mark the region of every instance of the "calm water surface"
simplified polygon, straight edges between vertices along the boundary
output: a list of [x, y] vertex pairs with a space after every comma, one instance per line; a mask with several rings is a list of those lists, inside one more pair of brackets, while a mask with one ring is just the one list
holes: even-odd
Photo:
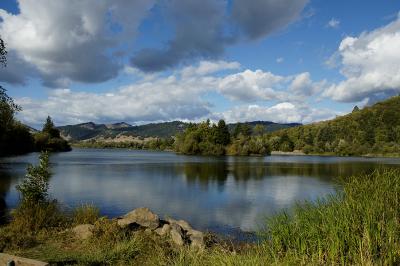
[[[400, 159], [300, 156], [238, 157], [206, 157], [177, 155], [173, 153], [163, 152], [119, 150], [75, 149], [71, 152], [54, 154], [50, 158], [53, 175], [50, 182], [50, 192], [52, 196], [69, 208], [85, 203], [92, 203], [98, 206], [103, 214], [112, 217], [121, 215], [135, 208], [145, 206], [150, 208], [162, 217], [166, 215], [189, 221], [194, 227], [204, 230], [209, 230], [228, 235], [236, 235], [242, 231], [253, 231], [262, 226], [266, 217], [280, 210], [291, 207], [297, 201], [312, 200], [334, 192], [337, 187], [335, 181], [337, 177], [372, 171], [380, 167], [400, 167]], [[27, 155], [0, 159], [0, 212], [15, 207], [18, 202], [18, 195], [14, 187], [23, 179], [28, 163], [37, 163], [37, 152]]]

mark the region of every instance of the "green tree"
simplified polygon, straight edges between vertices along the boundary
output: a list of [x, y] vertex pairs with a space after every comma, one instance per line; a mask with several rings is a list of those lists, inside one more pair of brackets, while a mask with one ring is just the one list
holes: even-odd
[[21, 199], [23, 204], [33, 204], [45, 202], [48, 200], [48, 195], [49, 181], [51, 174], [49, 168], [49, 156], [47, 152], [41, 152], [39, 159], [39, 166], [29, 165], [27, 169], [27, 173], [25, 178], [21, 184], [17, 185], [17, 189], [21, 194]]
[[253, 130], [255, 135], [264, 135], [265, 133], [265, 127], [263, 125], [259, 124], [257, 124], [254, 128]]
[[249, 137], [252, 133], [251, 127], [247, 124], [243, 123], [237, 123], [236, 127], [235, 127], [233, 135], [235, 138], [239, 136], [240, 135], [242, 135], [246, 137]]
[[[0, 86], [0, 156], [4, 155], [25, 153], [33, 150], [33, 139], [28, 129], [23, 125], [15, 120], [15, 114], [19, 111], [21, 111], [21, 107], [14, 102], [12, 98], [7, 95], [7, 90]], [[6, 64], [6, 57], [7, 51], [6, 51], [4, 42], [0, 37], [0, 62], [5, 68]]]
[[216, 133], [216, 143], [219, 144], [224, 145], [224, 146], [229, 144], [230, 142], [230, 135], [228, 127], [225, 122], [224, 120], [219, 120], [218, 124], [216, 128], [217, 132]]
[[55, 126], [50, 116], [48, 116], [42, 130], [42, 132], [47, 133], [49, 134], [51, 138], [60, 138], [60, 132]]

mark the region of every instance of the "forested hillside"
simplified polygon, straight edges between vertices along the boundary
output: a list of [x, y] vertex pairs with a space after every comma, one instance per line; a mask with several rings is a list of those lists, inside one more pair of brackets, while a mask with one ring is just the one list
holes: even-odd
[[[350, 114], [331, 120], [293, 128], [278, 131], [269, 135], [270, 142], [272, 150], [290, 151], [293, 150], [301, 150], [307, 153], [347, 155], [400, 155], [400, 96], [396, 96], [378, 103], [370, 107], [366, 107], [361, 110], [357, 107]], [[283, 141], [286, 144], [282, 145]]]

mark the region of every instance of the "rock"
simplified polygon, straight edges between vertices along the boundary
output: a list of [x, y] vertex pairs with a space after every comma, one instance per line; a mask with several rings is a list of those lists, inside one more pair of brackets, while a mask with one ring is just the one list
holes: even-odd
[[130, 212], [125, 215], [120, 219], [117, 220], [119, 226], [124, 227], [129, 226], [133, 224], [137, 224], [141, 226], [146, 227], [152, 230], [156, 229], [159, 225], [160, 221], [158, 215], [153, 213], [147, 208], [139, 208]]
[[204, 234], [202, 232], [195, 230], [191, 230], [187, 232], [187, 236], [188, 235], [191, 242], [190, 245], [191, 247], [201, 249], [201, 250], [205, 248], [204, 238]]
[[169, 233], [171, 229], [171, 226], [168, 224], [164, 224], [162, 228], [159, 228], [154, 231], [158, 234], [158, 235], [163, 236]]
[[194, 248], [202, 250], [205, 248], [204, 238], [203, 237], [195, 236], [190, 236], [190, 241], [191, 241], [190, 245], [193, 249]]
[[165, 220], [167, 221], [167, 222], [171, 224], [176, 224], [178, 225], [183, 229], [187, 231], [193, 230], [193, 229], [188, 222], [187, 222], [183, 220], [176, 220], [169, 218]]
[[182, 228], [179, 225], [175, 224], [171, 224], [171, 229], [170, 233], [172, 241], [176, 244], [180, 246], [183, 246], [184, 244]]
[[93, 234], [92, 231], [94, 227], [93, 225], [89, 224], [83, 224], [75, 226], [72, 230], [78, 238], [83, 240], [86, 239], [90, 238]]
[[[50, 265], [46, 262], [39, 261], [16, 256], [3, 253], [0, 253], [0, 265], [7, 265], [34, 266], [48, 266]], [[14, 262], [14, 264], [11, 264], [11, 262]]]

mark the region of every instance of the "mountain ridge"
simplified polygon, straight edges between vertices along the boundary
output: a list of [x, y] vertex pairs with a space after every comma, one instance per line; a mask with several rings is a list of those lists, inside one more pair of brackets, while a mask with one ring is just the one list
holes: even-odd
[[[151, 123], [142, 125], [132, 125], [125, 122], [121, 122], [110, 124], [97, 124], [91, 121], [72, 125], [59, 126], [58, 128], [65, 139], [72, 141], [79, 141], [102, 138], [115, 138], [119, 136], [145, 137], [168, 138], [174, 136], [178, 133], [185, 131], [183, 130], [190, 124], [182, 121], [175, 121], [155, 123]], [[253, 128], [256, 125], [263, 125], [266, 132], [274, 132], [274, 131], [291, 127], [300, 126], [300, 123], [277, 123], [269, 121], [252, 121], [250, 122], [244, 122], [241, 124], [246, 124]], [[232, 131], [238, 123], [231, 123], [227, 125]]]

